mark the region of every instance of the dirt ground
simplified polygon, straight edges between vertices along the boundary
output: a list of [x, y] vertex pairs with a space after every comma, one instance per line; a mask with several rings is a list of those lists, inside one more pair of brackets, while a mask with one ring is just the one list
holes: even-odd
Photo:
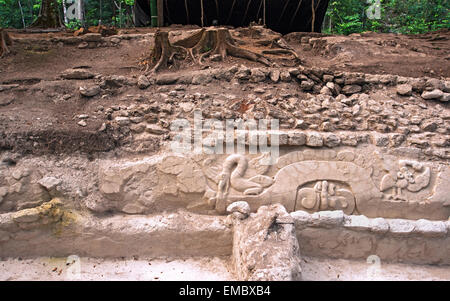
[[[334, 69], [340, 71], [351, 71], [378, 74], [393, 74], [411, 77], [421, 77], [425, 76], [440, 77], [450, 77], [450, 30], [442, 30], [434, 32], [416, 35], [385, 34], [370, 32], [345, 36], [330, 36], [307, 33], [291, 33], [284, 36], [285, 40], [293, 47], [306, 67], [314, 66]], [[13, 46], [14, 55], [0, 60], [1, 71], [0, 82], [26, 82], [34, 79], [53, 79], [60, 71], [78, 66], [88, 66], [97, 72], [106, 75], [140, 75], [137, 64], [141, 58], [149, 54], [151, 43], [131, 43], [115, 48], [97, 48], [80, 50], [76, 47], [39, 47], [35, 45], [28, 45], [27, 49], [21, 49]], [[23, 39], [50, 40], [57, 37], [71, 37], [72, 33], [25, 33], [17, 31], [9, 33], [13, 39]], [[301, 37], [325, 37], [332, 47], [319, 47], [310, 50], [301, 43]], [[154, 33], [156, 29], [148, 28], [121, 29], [120, 34], [139, 34]], [[230, 58], [224, 65], [242, 63], [242, 59]], [[193, 30], [192, 27], [171, 28], [171, 30]], [[235, 30], [244, 33], [238, 36], [245, 39], [246, 28]]]
[[[236, 280], [233, 274], [229, 269], [229, 263], [226, 258], [157, 259], [144, 259], [140, 258], [126, 259], [74, 258], [53, 258], [42, 257], [31, 259], [11, 259], [0, 261], [0, 280], [16, 281], [25, 280], [32, 281], [41, 280], [53, 281], [64, 280], [69, 281], [73, 280], [122, 281], [131, 281], [135, 280], [148, 281], [231, 281]], [[422, 281], [445, 281], [450, 279], [450, 270], [446, 267], [412, 265], [385, 263], [381, 263], [377, 267], [362, 261], [303, 257], [301, 261], [302, 273], [302, 280], [307, 281]]]
[[81, 258], [74, 257], [66, 258], [50, 258], [40, 257], [40, 258], [17, 260], [19, 259], [0, 261], [1, 272], [0, 273], [0, 280], [15, 281], [25, 280], [30, 281], [58, 281], [63, 280], [67, 281], [76, 280], [88, 281], [92, 280], [101, 281], [182, 281], [229, 281], [234, 280], [233, 274], [228, 271], [228, 264], [226, 260], [222, 258], [200, 258], [178, 259], [119, 259]]
[[[331, 68], [341, 71], [361, 72], [372, 74], [391, 74], [409, 77], [450, 77], [450, 52], [449, 29], [420, 35], [382, 34], [371, 32], [346, 36], [333, 36], [327, 37], [327, 46], [319, 46], [311, 51], [301, 52], [307, 65], [320, 67]], [[291, 33], [289, 41], [295, 41], [295, 33]]]
[[450, 278], [450, 271], [447, 267], [398, 264], [388, 263], [370, 264], [364, 261], [316, 258], [303, 257], [301, 263], [303, 280], [308, 281], [400, 281], [448, 281]]
[[[111, 91], [93, 99], [87, 99], [80, 96], [78, 90], [83, 81], [63, 81], [59, 79], [59, 74], [68, 68], [83, 67], [92, 72], [104, 76], [123, 76], [136, 79], [142, 72], [138, 62], [149, 55], [153, 42], [153, 37], [125, 40], [114, 47], [99, 47], [80, 49], [76, 46], [53, 42], [56, 38], [71, 37], [72, 33], [25, 33], [21, 31], [11, 31], [10, 35], [13, 39], [12, 54], [0, 59], [0, 84], [19, 84], [11, 95], [15, 98], [10, 104], [0, 106], [0, 149], [19, 151], [26, 153], [49, 153], [60, 152], [71, 153], [77, 151], [92, 153], [112, 150], [123, 143], [124, 137], [108, 127], [102, 132], [97, 131], [107, 119], [101, 107], [126, 106], [131, 104], [130, 97], [143, 94], [136, 86]], [[300, 57], [303, 67], [325, 67], [333, 70], [383, 74], [393, 74], [412, 77], [450, 77], [450, 30], [444, 30], [421, 35], [407, 35], [366, 33], [347, 36], [329, 36], [307, 33], [290, 33], [283, 37]], [[210, 67], [226, 67], [243, 63], [250, 67], [263, 65], [238, 58], [229, 57], [223, 62], [209, 62]], [[156, 31], [150, 28], [120, 30], [119, 35], [144, 35]], [[234, 31], [234, 36], [250, 43], [253, 37], [245, 27]], [[292, 66], [292, 59], [288, 56], [276, 57], [267, 55], [280, 66]], [[89, 114], [89, 122], [86, 127], [76, 126], [77, 117], [81, 114]], [[184, 61], [179, 69], [200, 69], [204, 67]], [[321, 38], [313, 47], [305, 43], [309, 38]], [[175, 27], [170, 30], [191, 31], [192, 27]], [[219, 83], [216, 88], [213, 84], [208, 87], [210, 91], [221, 88]], [[268, 35], [278, 35], [273, 32], [267, 31]]]

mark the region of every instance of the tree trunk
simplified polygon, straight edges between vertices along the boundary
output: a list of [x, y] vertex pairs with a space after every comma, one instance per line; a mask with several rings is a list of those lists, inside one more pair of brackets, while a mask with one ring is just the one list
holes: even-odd
[[39, 28], [59, 28], [64, 27], [63, 23], [62, 23], [58, 4], [57, 0], [42, 0], [41, 3], [40, 12], [38, 17], [35, 22], [30, 27]]
[[12, 45], [11, 40], [8, 34], [5, 30], [0, 28], [0, 57], [2, 57], [5, 55], [10, 53], [10, 51], [8, 47], [8, 45]]
[[83, 28], [86, 28], [85, 16], [86, 14], [85, 9], [85, 5], [83, 0], [78, 0], [79, 6], [79, 21], [80, 21]]
[[150, 71], [150, 73], [154, 73], [159, 71], [163, 69], [167, 69], [170, 64], [174, 65], [176, 56], [187, 55], [188, 51], [184, 47], [180, 46], [172, 45], [169, 40], [169, 36], [168, 32], [158, 30], [155, 34], [155, 45], [152, 51], [150, 58], [150, 62], [147, 66], [147, 72], [151, 64], [153, 67]]
[[24, 14], [22, 6], [21, 1], [19, 0], [18, 3], [20, 9], [21, 15], [23, 26], [24, 29], [26, 27], [25, 23]]
[[66, 24], [68, 23], [67, 12], [66, 0], [63, 0], [62, 3], [63, 7], [64, 23]]

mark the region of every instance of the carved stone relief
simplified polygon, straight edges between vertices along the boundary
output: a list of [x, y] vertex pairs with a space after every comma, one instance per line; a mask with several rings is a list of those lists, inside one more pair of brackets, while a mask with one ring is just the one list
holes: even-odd
[[398, 172], [390, 173], [384, 176], [380, 185], [380, 190], [384, 192], [392, 188], [392, 194], [388, 196], [390, 200], [407, 201], [403, 195], [402, 190], [406, 189], [412, 192], [417, 192], [428, 186], [430, 182], [430, 178], [431, 174], [430, 167], [427, 167], [420, 163], [416, 161], [408, 160], [400, 160], [398, 163]]
[[[273, 177], [261, 174], [245, 179], [245, 174], [248, 167], [247, 160], [244, 155], [232, 155], [225, 161], [223, 169], [217, 182], [217, 190], [210, 186], [205, 195], [208, 201], [219, 213], [223, 213], [226, 206], [235, 201], [245, 201], [249, 203], [252, 210], [256, 210], [259, 206], [275, 203], [282, 203], [290, 212], [301, 208], [310, 211], [329, 210], [333, 208], [337, 210], [343, 210], [349, 214], [353, 213], [355, 206], [358, 202], [365, 202], [369, 198], [381, 198], [382, 194], [376, 188], [370, 178], [371, 171], [360, 167], [353, 163], [340, 161], [304, 161], [291, 163], [286, 160], [287, 165], [281, 168], [281, 164], [277, 165], [279, 169]], [[235, 162], [234, 169], [230, 169], [230, 157]], [[315, 187], [307, 187], [307, 185], [315, 181]]]
[[355, 206], [355, 198], [349, 186], [344, 183], [323, 180], [325, 181], [316, 181], [313, 187], [307, 184], [297, 191], [295, 210], [303, 210], [311, 212], [326, 210], [342, 210], [347, 214], [353, 213]]
[[[126, 177], [117, 181], [119, 196], [107, 192], [109, 178], [101, 175], [100, 189], [103, 195], [110, 199], [134, 199], [132, 208], [125, 202], [115, 208], [128, 213], [148, 213], [157, 210], [171, 210], [181, 206], [195, 212], [210, 214], [225, 214], [227, 206], [236, 201], [246, 201], [254, 212], [261, 206], [278, 203], [282, 204], [289, 211], [302, 210], [312, 212], [327, 210], [341, 210], [348, 214], [362, 214], [369, 217], [374, 217], [445, 220], [449, 218], [450, 206], [444, 206], [448, 201], [435, 185], [444, 182], [441, 171], [437, 177], [433, 173], [433, 167], [426, 163], [408, 159], [382, 158], [378, 161], [358, 153], [345, 150], [338, 152], [331, 150], [316, 151], [306, 150], [287, 153], [280, 157], [274, 165], [266, 165], [266, 155], [249, 155], [235, 154], [219, 156], [209, 155], [184, 156], [178, 155], [166, 155], [124, 167], [119, 168], [120, 172], [115, 171], [110, 177]], [[141, 174], [141, 178], [132, 175], [137, 172]], [[137, 168], [141, 163], [148, 166]], [[433, 197], [436, 193], [440, 194], [439, 198]]]

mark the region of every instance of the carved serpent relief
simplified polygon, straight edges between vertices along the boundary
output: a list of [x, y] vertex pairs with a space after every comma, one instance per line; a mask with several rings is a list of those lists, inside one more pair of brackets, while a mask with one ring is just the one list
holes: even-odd
[[331, 150], [316, 151], [304, 150], [288, 153], [278, 158], [274, 165], [265, 165], [266, 155], [250, 155], [232, 154], [225, 157], [201, 155], [194, 156], [172, 155], [156, 156], [131, 164], [117, 164], [101, 171], [100, 190], [103, 196], [109, 200], [101, 203], [105, 210], [117, 210], [127, 213], [148, 213], [185, 207], [192, 211], [207, 214], [225, 214], [227, 206], [236, 201], [247, 201], [252, 211], [256, 211], [260, 206], [278, 203], [282, 204], [290, 212], [297, 210], [312, 212], [327, 210], [341, 210], [348, 214], [361, 214], [370, 217], [446, 220], [450, 214], [450, 209], [447, 190], [449, 185], [450, 167], [403, 159], [398, 160], [395, 156], [382, 156], [377, 159], [375, 155], [366, 156], [345, 150], [338, 152]]
[[[295, 162], [296, 154], [291, 153], [279, 159], [278, 170], [273, 177], [265, 175], [270, 166], [257, 165], [261, 157], [249, 161], [246, 156], [235, 154], [226, 158], [221, 169], [217, 166], [211, 166], [211, 161], [204, 161], [205, 175], [218, 186], [208, 185], [204, 197], [210, 208], [220, 214], [224, 214], [227, 206], [236, 201], [247, 201], [253, 211], [261, 206], [276, 203], [282, 203], [289, 211], [302, 210], [313, 212], [325, 210], [341, 210], [348, 214], [362, 214], [370, 216], [401, 217], [411, 211], [411, 217], [420, 217], [422, 213], [427, 211], [427, 204], [433, 210], [439, 210], [442, 204], [431, 204], [426, 198], [420, 202], [409, 199], [403, 192], [405, 189], [410, 192], [418, 192], [427, 188], [431, 181], [431, 168], [422, 163], [411, 160], [399, 160], [396, 167], [383, 176], [379, 185], [372, 177], [373, 167], [360, 167], [353, 162], [345, 161], [345, 157], [354, 161], [354, 155], [344, 151], [339, 154], [341, 161], [309, 160]], [[446, 212], [435, 214], [445, 217]], [[397, 206], [399, 202], [403, 203], [402, 207]], [[248, 170], [253, 170], [250, 177]]]
[[[273, 178], [263, 175], [268, 169], [269, 165], [264, 165], [260, 163], [264, 156], [257, 158], [251, 162], [254, 167], [260, 174], [247, 179], [244, 177], [248, 168], [249, 163], [247, 157], [237, 154], [229, 156], [224, 163], [221, 173], [217, 175], [216, 174], [214, 169], [206, 169], [209, 170], [207, 175], [210, 179], [217, 183], [217, 191], [215, 196], [208, 198], [209, 203], [215, 205], [215, 209], [220, 213], [225, 213], [226, 208], [229, 204], [228, 200], [230, 187], [233, 187], [236, 191], [241, 192], [245, 195], [258, 195], [267, 187], [273, 184]], [[238, 196], [230, 196], [230, 199], [234, 199], [237, 201]], [[206, 196], [212, 193], [207, 190]]]
[[[375, 198], [380, 198], [382, 194], [377, 189], [370, 179], [370, 171], [364, 169], [351, 162], [321, 161], [311, 161], [295, 162], [281, 168], [273, 178], [262, 174], [256, 175], [250, 178], [244, 178], [248, 165], [248, 159], [243, 155], [231, 155], [225, 161], [221, 172], [217, 176], [210, 168], [207, 176], [217, 184], [217, 190], [209, 188], [205, 193], [205, 197], [218, 213], [224, 213], [227, 206], [233, 202], [243, 200], [248, 202], [251, 208], [255, 210], [260, 206], [278, 202], [283, 204], [290, 211], [301, 209], [313, 211], [336, 209], [343, 210], [348, 214], [352, 214], [358, 202], [365, 202], [368, 197]], [[312, 188], [304, 186], [315, 181], [316, 185]]]

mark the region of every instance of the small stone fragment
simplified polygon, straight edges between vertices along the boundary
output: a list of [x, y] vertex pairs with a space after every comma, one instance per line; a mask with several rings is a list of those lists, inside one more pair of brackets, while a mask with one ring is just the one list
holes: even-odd
[[423, 99], [427, 100], [438, 99], [444, 96], [444, 92], [443, 92], [440, 90], [436, 89], [432, 91], [426, 91], [421, 94], [423, 95], [421, 95]]
[[284, 71], [280, 73], [280, 77], [281, 81], [286, 82], [292, 81], [291, 80], [291, 76], [289, 72], [288, 71]]
[[61, 183], [61, 180], [54, 177], [45, 177], [40, 180], [39, 181], [38, 183], [42, 186], [48, 190], [50, 190], [54, 188]]
[[247, 216], [249, 215], [251, 211], [250, 207], [248, 203], [244, 201], [238, 201], [231, 204], [227, 207], [227, 212], [231, 213], [236, 212], [238, 212]]
[[157, 135], [162, 135], [168, 133], [168, 130], [164, 129], [161, 127], [155, 124], [148, 124], [146, 127], [146, 131], [149, 133]]
[[81, 87], [79, 88], [80, 92], [81, 95], [87, 97], [92, 97], [97, 95], [101, 92], [101, 88], [97, 85], [92, 85], [94, 86], [85, 87]]
[[280, 71], [276, 69], [269, 72], [271, 73], [269, 75], [272, 82], [277, 83], [280, 79]]
[[67, 69], [61, 73], [61, 77], [64, 79], [68, 79], [81, 80], [90, 79], [94, 77], [95, 75], [91, 72], [85, 69]]
[[149, 87], [150, 85], [150, 83], [148, 79], [145, 75], [141, 75], [140, 77], [139, 75], [138, 82], [138, 88], [141, 89], [145, 89]]
[[412, 95], [412, 86], [408, 84], [402, 84], [397, 86], [397, 94], [404, 96], [408, 96]]
[[362, 87], [358, 85], [347, 85], [342, 88], [341, 93], [348, 95], [349, 95], [361, 92], [362, 91]]
[[321, 135], [317, 133], [310, 133], [307, 138], [306, 145], [313, 147], [319, 147], [323, 146], [323, 139]]
[[39, 211], [39, 210], [35, 208], [30, 208], [32, 209], [25, 209], [15, 213], [13, 216], [13, 220], [19, 223], [28, 223], [33, 222], [38, 220], [40, 216]]
[[298, 146], [305, 145], [306, 141], [306, 134], [302, 132], [291, 132], [289, 133], [288, 134], [288, 144], [294, 146]]

